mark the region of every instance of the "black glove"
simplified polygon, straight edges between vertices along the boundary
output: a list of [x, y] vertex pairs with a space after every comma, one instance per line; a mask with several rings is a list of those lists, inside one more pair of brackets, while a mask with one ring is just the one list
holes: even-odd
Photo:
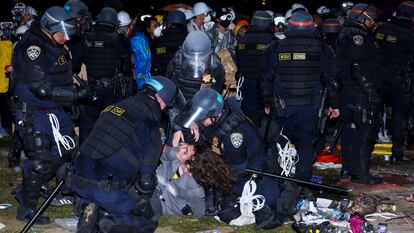
[[41, 80], [43, 81], [37, 81], [29, 84], [29, 90], [38, 98], [42, 100], [50, 99], [51, 97], [52, 88], [50, 83], [47, 81]]
[[414, 117], [409, 117], [407, 124], [407, 130], [410, 132], [414, 130]]
[[88, 100], [95, 101], [96, 99], [96, 98], [92, 90], [88, 87], [81, 87], [77, 89], [77, 99], [80, 100]]

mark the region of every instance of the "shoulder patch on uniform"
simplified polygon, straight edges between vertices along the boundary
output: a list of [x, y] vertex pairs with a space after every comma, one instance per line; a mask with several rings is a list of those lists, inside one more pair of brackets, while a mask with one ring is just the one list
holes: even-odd
[[353, 40], [355, 44], [355, 45], [359, 46], [362, 46], [364, 42], [364, 38], [360, 35], [355, 35], [354, 37], [353, 35]]
[[232, 133], [230, 136], [231, 142], [233, 146], [237, 149], [242, 145], [243, 141], [243, 135], [240, 133]]
[[279, 61], [282, 61], [291, 60], [291, 53], [279, 53]]
[[26, 51], [28, 56], [31, 60], [36, 60], [34, 59], [38, 58], [41, 53], [41, 48], [39, 46], [31, 45], [33, 46], [29, 46]]

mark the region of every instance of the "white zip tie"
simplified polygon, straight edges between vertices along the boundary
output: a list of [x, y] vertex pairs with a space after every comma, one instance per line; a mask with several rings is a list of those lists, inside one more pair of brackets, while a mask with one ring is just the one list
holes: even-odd
[[238, 82], [237, 80], [236, 93], [236, 98], [238, 101], [242, 100], [242, 91], [240, 89], [242, 86], [244, 82], [244, 76], [242, 75], [240, 75]]
[[242, 215], [249, 216], [253, 215], [253, 211], [257, 211], [264, 207], [265, 201], [265, 197], [262, 195], [253, 195], [256, 191], [257, 187], [257, 185], [254, 180], [251, 179], [245, 183], [242, 194], [239, 201], [240, 205], [240, 210]]
[[277, 142], [278, 154], [279, 154], [278, 161], [279, 165], [282, 169], [281, 175], [284, 175], [288, 177], [292, 173], [295, 168], [296, 163], [299, 161], [299, 157], [297, 156], [297, 152], [295, 148], [291, 145], [290, 140], [284, 135], [283, 134], [283, 127], [279, 135], [281, 136], [287, 140], [287, 142], [282, 149], [282, 146], [278, 143]]
[[50, 123], [51, 123], [52, 130], [54, 139], [56, 143], [59, 153], [60, 157], [62, 157], [62, 153], [61, 151], [60, 144], [68, 151], [75, 148], [76, 145], [75, 142], [70, 136], [66, 135], [62, 135], [60, 132], [60, 128], [59, 121], [55, 114], [51, 113], [48, 113]]

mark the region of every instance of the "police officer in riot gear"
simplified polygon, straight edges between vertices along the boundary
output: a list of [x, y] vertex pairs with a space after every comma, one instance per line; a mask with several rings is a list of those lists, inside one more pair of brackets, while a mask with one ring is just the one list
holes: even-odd
[[377, 28], [374, 36], [378, 44], [383, 55], [383, 61], [381, 65], [384, 69], [384, 88], [381, 94], [385, 103], [391, 102], [392, 112], [392, 141], [393, 145], [392, 150], [392, 163], [397, 163], [403, 159], [403, 146], [404, 142], [405, 126], [407, 122], [409, 108], [410, 96], [412, 89], [413, 75], [412, 71], [414, 55], [414, 33], [413, 29], [414, 15], [414, 2], [406, 1], [399, 5], [396, 11], [396, 16], [390, 20], [381, 25]]
[[271, 16], [266, 11], [256, 11], [252, 19], [250, 27], [244, 37], [239, 42], [236, 52], [236, 59], [238, 70], [237, 78], [240, 79], [245, 79], [240, 89], [242, 93], [243, 98], [241, 102], [243, 111], [254, 123], [258, 123], [264, 115], [261, 91], [261, 82], [263, 73], [268, 67], [265, 66], [265, 59], [268, 59], [268, 55], [265, 51], [271, 51], [275, 45], [276, 39], [273, 33], [273, 21]]
[[[279, 129], [283, 128], [283, 134], [287, 136], [295, 146], [299, 157], [299, 161], [296, 165], [296, 171], [295, 176], [300, 179], [309, 180], [312, 174], [312, 167], [316, 153], [315, 148], [317, 140], [316, 133], [315, 135], [319, 109], [325, 107], [320, 105], [330, 106], [328, 114], [332, 117], [336, 117], [340, 114], [337, 108], [337, 98], [335, 98], [335, 90], [337, 87], [337, 83], [334, 79], [333, 66], [332, 62], [334, 58], [332, 52], [327, 45], [318, 40], [316, 36], [315, 27], [310, 14], [304, 11], [300, 11], [293, 14], [288, 23], [288, 31], [285, 33], [286, 39], [278, 41], [278, 44], [272, 54], [273, 68], [266, 74], [263, 86], [265, 111], [268, 115], [272, 109], [275, 126], [279, 125]], [[322, 98], [321, 94], [326, 86], [329, 99]]]
[[79, 123], [80, 131], [80, 143], [84, 141], [92, 129], [93, 125], [99, 116], [100, 112], [108, 105], [115, 103], [122, 99], [126, 94], [127, 86], [132, 76], [123, 76], [123, 72], [129, 72], [122, 69], [131, 66], [124, 65], [130, 63], [130, 52], [123, 42], [122, 36], [117, 33], [117, 27], [119, 23], [117, 17], [117, 12], [113, 9], [105, 6], [97, 17], [96, 24], [91, 31], [85, 34], [84, 55], [84, 61], [87, 71], [88, 84], [96, 93], [97, 100], [92, 103], [86, 103], [81, 107], [81, 111]]
[[[205, 129], [204, 134], [208, 141], [212, 142], [213, 150], [218, 151], [223, 157], [235, 178], [235, 183], [233, 186], [233, 194], [224, 197], [222, 205], [222, 211], [217, 214], [221, 220], [228, 223], [242, 215], [239, 211], [240, 206], [236, 206], [238, 198], [242, 195], [244, 185], [250, 178], [249, 174], [244, 170], [247, 168], [265, 169], [265, 164], [267, 157], [265, 152], [264, 145], [257, 136], [253, 125], [244, 115], [239, 102], [234, 97], [230, 97], [225, 103], [220, 94], [212, 89], [206, 88], [196, 93], [176, 118], [176, 122], [184, 128], [191, 129], [199, 127]], [[283, 222], [283, 217], [277, 214], [276, 204], [279, 196], [279, 185], [277, 180], [266, 177], [260, 177], [260, 179], [256, 180], [258, 188], [256, 194], [260, 194], [264, 196], [266, 201], [266, 206], [260, 210], [254, 213], [256, 218], [256, 224], [259, 228], [270, 229], [280, 226]], [[206, 210], [213, 211], [212, 206], [207, 202]], [[210, 190], [206, 190], [206, 200], [209, 200]]]
[[[99, 223], [101, 232], [154, 232], [156, 225], [156, 221], [153, 217], [150, 201], [151, 196], [157, 184], [155, 173], [165, 140], [165, 135], [160, 123], [162, 111], [173, 106], [178, 90], [174, 83], [163, 76], [155, 76], [144, 84], [142, 92], [115, 104], [107, 106], [101, 114], [92, 131], [80, 149], [80, 155], [75, 159], [73, 171], [67, 175], [67, 183], [81, 198], [76, 205], [86, 205], [92, 202], [107, 213]], [[90, 214], [85, 213], [79, 222], [78, 229], [87, 229], [88, 223], [97, 224], [91, 221]]]
[[[78, 99], [91, 97], [87, 89], [76, 90], [73, 86], [71, 58], [68, 51], [64, 45], [75, 33], [76, 22], [72, 15], [61, 7], [55, 6], [46, 10], [39, 23], [34, 22], [23, 38], [15, 47], [13, 60], [14, 74], [14, 93], [18, 98], [14, 114], [17, 123], [16, 127], [21, 136], [28, 160], [23, 163], [23, 177], [22, 188], [16, 193], [16, 197], [20, 203], [17, 213], [17, 219], [27, 221], [32, 218], [40, 195], [41, 186], [49, 181], [54, 176], [57, 169], [67, 160], [71, 159], [75, 143], [74, 125], [71, 119], [62, 107], [70, 106]], [[50, 222], [48, 217], [42, 216], [38, 218], [37, 224], [46, 224]], [[58, 130], [60, 137], [56, 136]]]
[[181, 48], [177, 52], [174, 58], [169, 63], [167, 70], [167, 77], [173, 81], [180, 89], [187, 101], [199, 90], [203, 88], [210, 87], [219, 92], [223, 91], [225, 71], [220, 59], [217, 55], [212, 53], [210, 40], [204, 32], [195, 31], [188, 34]]
[[331, 47], [334, 52], [338, 41], [338, 37], [342, 27], [338, 19], [334, 18], [329, 18], [324, 20], [320, 26], [321, 39]]
[[379, 68], [379, 52], [374, 39], [370, 34], [370, 30], [374, 27], [377, 19], [377, 10], [374, 6], [360, 3], [355, 5], [351, 10], [340, 34], [336, 53], [341, 70], [340, 79], [343, 86], [341, 100], [341, 109], [343, 120], [346, 123], [342, 135], [343, 161], [343, 174], [351, 175], [354, 182], [368, 184], [377, 184], [382, 182], [381, 179], [373, 176], [369, 173], [370, 157], [373, 150], [379, 128], [381, 103], [380, 98], [377, 92], [382, 86], [382, 79], [378, 72]]
[[152, 66], [154, 75], [165, 75], [167, 68], [169, 62], [174, 56], [176, 52], [183, 43], [188, 33], [186, 26], [186, 21], [185, 14], [178, 10], [169, 12], [165, 18], [165, 24], [166, 28], [162, 30], [162, 36], [155, 39], [154, 44], [155, 50], [155, 54], [153, 54], [153, 61]]
[[66, 10], [75, 17], [76, 23], [76, 36], [72, 39], [66, 43], [71, 53], [72, 59], [73, 74], [79, 74], [82, 66], [84, 53], [83, 55], [84, 33], [90, 30], [92, 23], [91, 13], [90, 13], [87, 5], [83, 2], [79, 0], [70, 0], [65, 3], [64, 8]]

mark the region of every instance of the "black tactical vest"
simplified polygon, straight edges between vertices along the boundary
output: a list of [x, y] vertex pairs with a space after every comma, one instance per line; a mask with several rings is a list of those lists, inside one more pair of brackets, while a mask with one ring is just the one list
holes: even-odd
[[414, 31], [410, 22], [397, 19], [398, 18], [394, 18], [389, 22], [387, 22], [377, 28], [376, 32], [374, 36], [379, 46], [383, 56], [383, 61], [382, 65], [389, 71], [395, 71], [397, 74], [407, 68], [408, 62], [413, 52], [414, 51], [410, 51], [413, 46]]
[[268, 49], [268, 46], [271, 46], [270, 42], [276, 39], [272, 33], [270, 32], [251, 30], [253, 31], [248, 31], [244, 37], [240, 41], [237, 48], [237, 62], [238, 72], [243, 75], [245, 79], [260, 79], [260, 75], [264, 72], [265, 69], [263, 59], [265, 54], [265, 50]]
[[89, 136], [82, 145], [80, 149], [81, 154], [86, 157], [92, 159], [103, 159], [119, 151], [128, 139], [133, 138], [135, 143], [139, 145], [139, 141], [135, 142], [134, 133], [138, 124], [144, 121], [150, 123], [152, 119], [148, 116], [155, 115], [153, 116], [161, 115], [159, 108], [157, 113], [153, 114], [154, 110], [153, 103], [143, 94], [139, 94], [124, 100], [116, 104], [107, 106], [102, 112], [92, 131]]
[[169, 61], [173, 58], [176, 52], [183, 43], [186, 37], [188, 32], [183, 28], [174, 28], [168, 29], [163, 30], [163, 35], [155, 41], [155, 50], [153, 56], [153, 75], [165, 75]]
[[[50, 82], [52, 86], [67, 87], [72, 87], [73, 83], [72, 72], [72, 63], [70, 54], [63, 46], [55, 44], [55, 43], [44, 35], [41, 31], [39, 23], [35, 23], [28, 31], [22, 39], [16, 46], [13, 59], [13, 65], [15, 66], [14, 73], [14, 78], [17, 82], [20, 80], [26, 82], [37, 81], [33, 77], [43, 76], [45, 78]], [[24, 68], [26, 54], [31, 47], [35, 48], [39, 54], [37, 56], [45, 56], [45, 59], [32, 59], [31, 63], [34, 63], [42, 69], [29, 70]], [[33, 72], [39, 72], [39, 75], [33, 75]]]
[[118, 35], [114, 28], [106, 27], [108, 26], [96, 25], [93, 31], [86, 33], [85, 38], [86, 39], [84, 55], [85, 59], [84, 63], [85, 63], [88, 75], [88, 82], [93, 83], [93, 81], [103, 78], [113, 78], [116, 74], [116, 70], [121, 73], [121, 55], [122, 57], [121, 47], [120, 43], [121, 43], [120, 35]]
[[281, 97], [292, 98], [314, 96], [321, 90], [321, 81], [320, 77], [322, 72], [321, 67], [321, 63], [322, 43], [316, 37], [309, 35], [309, 33], [305, 31], [288, 31], [286, 34], [287, 38], [279, 41], [278, 49], [277, 66], [275, 70], [277, 82], [284, 91]]

